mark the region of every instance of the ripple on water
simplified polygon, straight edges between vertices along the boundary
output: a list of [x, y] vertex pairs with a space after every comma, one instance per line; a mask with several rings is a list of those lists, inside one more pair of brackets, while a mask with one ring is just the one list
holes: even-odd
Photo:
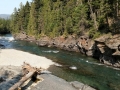
[[55, 51], [49, 50], [47, 51], [43, 51], [41, 52], [52, 53], [58, 53], [60, 51]]

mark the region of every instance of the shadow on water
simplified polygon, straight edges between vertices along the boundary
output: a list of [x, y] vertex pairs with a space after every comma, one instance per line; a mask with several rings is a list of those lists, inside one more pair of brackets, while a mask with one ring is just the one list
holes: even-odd
[[54, 73], [53, 74], [62, 78], [63, 78], [68, 81], [79, 81], [94, 87], [99, 90], [120, 90], [120, 71], [118, 70], [116, 70], [101, 64], [96, 60], [89, 57], [87, 57], [78, 53], [73, 52], [69, 52], [61, 50], [54, 48], [40, 47], [33, 43], [22, 41], [13, 41], [11, 42], [10, 42], [7, 48], [12, 48], [28, 52], [32, 53], [37, 55], [46, 57], [57, 63], [62, 65], [62, 67], [59, 67], [54, 65], [49, 68], [50, 71]]

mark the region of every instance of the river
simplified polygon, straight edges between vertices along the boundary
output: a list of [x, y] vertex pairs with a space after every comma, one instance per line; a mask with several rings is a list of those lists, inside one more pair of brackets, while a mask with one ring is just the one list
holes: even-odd
[[98, 62], [99, 61], [89, 57], [87, 57], [79, 53], [71, 52], [66, 51], [55, 48], [41, 47], [40, 47], [35, 44], [31, 42], [21, 41], [14, 40], [14, 38], [10, 35], [9, 34], [1, 37], [0, 38], [0, 43], [4, 44], [7, 47], [5, 48], [10, 48], [24, 51], [41, 56], [47, 57], [48, 58], [57, 63], [56, 64], [56, 65], [51, 66], [49, 69], [53, 74], [64, 79], [68, 81], [79, 81], [83, 83], [87, 84], [97, 89], [98, 90], [120, 90], [120, 70], [114, 69], [110, 67], [103, 65]]

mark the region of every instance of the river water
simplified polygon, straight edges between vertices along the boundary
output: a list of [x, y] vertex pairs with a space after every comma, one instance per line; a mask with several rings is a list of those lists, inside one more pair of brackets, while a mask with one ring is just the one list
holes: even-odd
[[82, 82], [91, 86], [92, 86], [98, 90], [120, 90], [120, 70], [114, 69], [110, 67], [103, 65], [98, 62], [98, 60], [93, 59], [80, 54], [81, 53], [70, 52], [54, 48], [42, 47], [40, 47], [33, 43], [24, 41], [18, 41], [14, 40], [14, 39], [11, 35], [8, 35], [0, 37], [0, 43], [4, 44], [7, 47], [5, 48], [10, 48], [24, 51], [41, 56], [47, 57], [48, 58], [57, 63], [56, 64], [56, 65], [51, 66], [49, 69], [53, 74], [64, 79], [68, 81], [77, 81]]

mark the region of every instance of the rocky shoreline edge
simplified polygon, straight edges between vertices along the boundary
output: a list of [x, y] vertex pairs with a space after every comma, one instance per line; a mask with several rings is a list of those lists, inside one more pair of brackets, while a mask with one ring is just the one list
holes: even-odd
[[21, 33], [15, 34], [13, 35], [16, 40], [23, 40], [36, 43], [39, 46], [41, 46], [54, 47], [69, 51], [78, 52], [79, 52], [86, 55], [87, 56], [93, 57], [94, 58], [98, 60], [99, 62], [104, 64], [110, 66], [117, 68], [120, 68], [120, 34], [116, 35], [104, 35], [99, 38], [98, 38], [94, 40], [89, 39], [89, 37], [85, 36], [81, 36], [76, 38], [76, 37], [72, 35], [67, 37], [59, 36], [61, 37], [50, 38], [46, 36], [42, 36], [38, 39], [37, 39], [33, 36], [28, 36], [26, 33], [22, 32]]
[[[97, 90], [93, 88], [80, 82], [76, 81], [69, 82], [65, 81], [65, 80], [53, 75], [52, 74], [47, 72], [47, 73], [44, 72], [36, 77], [40, 78], [44, 79], [43, 80], [35, 82], [34, 82], [30, 80], [29, 80], [23, 84], [21, 89], [24, 90]], [[2, 66], [4, 65], [0, 66], [0, 90], [9, 90], [10, 87], [20, 80], [22, 76], [21, 71], [22, 73], [21, 69], [22, 67], [7, 65], [9, 66]]]

